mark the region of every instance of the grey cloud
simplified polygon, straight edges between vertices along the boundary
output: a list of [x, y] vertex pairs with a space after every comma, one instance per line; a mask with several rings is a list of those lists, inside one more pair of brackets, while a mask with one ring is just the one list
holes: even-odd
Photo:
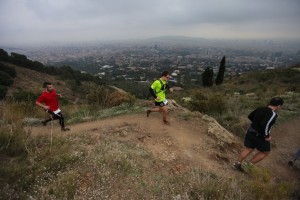
[[233, 34], [251, 37], [247, 32], [252, 32], [263, 37], [274, 36], [274, 31], [281, 32], [280, 36], [285, 35], [284, 30], [286, 33], [286, 37], [300, 35], [300, 29], [298, 21], [300, 20], [300, 0], [288, 0], [284, 1], [280, 0], [216, 0], [143, 0], [61, 0], [57, 1], [49, 0], [12, 0], [8, 1], [0, 1], [0, 32], [3, 37], [0, 38], [0, 42], [11, 40], [22, 40], [22, 35], [28, 37], [28, 40], [35, 40], [29, 35], [37, 35], [36, 38], [53, 39], [62, 40], [74, 33], [74, 38], [80, 40], [80, 37], [93, 39], [102, 38], [113, 39], [144, 37], [164, 35], [168, 34], [173, 35], [185, 34], [190, 36], [203, 34], [202, 37], [210, 37], [211, 33], [220, 32], [220, 37]]

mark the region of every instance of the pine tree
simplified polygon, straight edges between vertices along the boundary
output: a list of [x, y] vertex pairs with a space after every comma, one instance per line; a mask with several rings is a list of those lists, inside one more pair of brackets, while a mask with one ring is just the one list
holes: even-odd
[[225, 70], [225, 61], [226, 63], [225, 59], [225, 56], [224, 56], [221, 61], [220, 64], [219, 70], [217, 75], [216, 82], [215, 80], [216, 85], [219, 85], [223, 83]]
[[212, 69], [209, 67], [207, 67], [203, 73], [202, 76], [202, 82], [204, 87], [209, 87], [213, 85], [213, 69]]

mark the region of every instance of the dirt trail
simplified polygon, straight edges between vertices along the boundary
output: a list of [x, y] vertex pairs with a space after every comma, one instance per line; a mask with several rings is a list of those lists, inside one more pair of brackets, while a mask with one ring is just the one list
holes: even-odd
[[[266, 159], [261, 162], [261, 165], [272, 170], [274, 176], [283, 177], [290, 179], [294, 178], [300, 180], [300, 171], [298, 167], [298, 169], [292, 168], [286, 164], [292, 158], [294, 154], [300, 146], [300, 117], [299, 117], [292, 120], [275, 127], [272, 130], [272, 150], [270, 154]], [[297, 160], [297, 166], [299, 167], [300, 160]]]
[[[52, 127], [53, 134], [85, 134], [98, 133], [104, 136], [109, 135], [118, 140], [131, 142], [142, 146], [160, 159], [168, 162], [172, 164], [175, 171], [179, 172], [191, 167], [197, 166], [224, 176], [243, 176], [242, 174], [232, 170], [232, 164], [236, 159], [243, 143], [242, 139], [235, 137], [235, 145], [224, 148], [217, 144], [216, 138], [208, 134], [208, 123], [200, 117], [193, 117], [187, 120], [179, 117], [181, 110], [170, 112], [171, 127], [162, 123], [162, 116], [158, 113], [152, 113], [148, 119], [145, 113], [126, 115], [119, 116], [102, 120], [81, 123], [70, 126], [71, 131], [67, 132], [61, 132], [56, 121]], [[274, 146], [270, 155], [257, 165], [270, 169], [278, 180], [300, 180], [300, 173], [299, 169], [293, 169], [286, 164], [293, 154], [300, 146], [300, 118], [298, 118], [274, 128], [272, 133]], [[32, 128], [32, 134], [49, 134], [51, 130], [51, 125], [46, 127], [40, 126]]]

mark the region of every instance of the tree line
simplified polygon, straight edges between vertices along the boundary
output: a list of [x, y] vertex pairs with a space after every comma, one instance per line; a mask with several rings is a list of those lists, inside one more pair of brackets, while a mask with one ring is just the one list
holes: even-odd
[[92, 81], [99, 84], [103, 84], [99, 78], [91, 75], [92, 74], [83, 74], [79, 71], [78, 70], [74, 70], [69, 66], [53, 67], [55, 66], [44, 66], [41, 62], [35, 61], [33, 61], [29, 59], [24, 55], [12, 52], [10, 55], [4, 50], [0, 48], [0, 61], [7, 62], [26, 68], [31, 69], [36, 71], [58, 76], [65, 80], [69, 80], [88, 81]]
[[91, 81], [95, 83], [100, 85], [104, 85], [104, 83], [99, 77], [93, 76], [90, 74], [82, 74], [80, 71], [74, 70], [69, 66], [54, 67], [52, 66], [44, 66], [41, 62], [35, 61], [30, 60], [24, 55], [12, 52], [10, 55], [4, 50], [0, 48], [0, 99], [4, 98], [7, 92], [9, 86], [13, 84], [13, 80], [17, 75], [16, 70], [5, 63], [10, 63], [15, 65], [29, 69], [48, 74], [56, 76], [64, 80], [75, 80], [75, 83], [79, 86], [81, 85], [81, 81]]

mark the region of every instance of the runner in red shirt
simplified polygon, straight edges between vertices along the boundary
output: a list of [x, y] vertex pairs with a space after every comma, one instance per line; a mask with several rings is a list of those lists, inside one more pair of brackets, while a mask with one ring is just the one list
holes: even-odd
[[61, 94], [56, 94], [56, 92], [51, 83], [49, 82], [45, 82], [44, 81], [43, 86], [45, 89], [39, 97], [36, 102], [36, 106], [37, 105], [43, 108], [47, 113], [51, 114], [51, 117], [43, 121], [42, 122], [43, 125], [46, 126], [48, 122], [54, 120], [59, 119], [59, 124], [61, 125], [61, 129], [62, 131], [66, 131], [70, 130], [69, 128], [65, 127], [64, 122], [64, 118], [62, 114], [60, 109], [59, 109], [57, 96], [63, 97], [62, 96]]

